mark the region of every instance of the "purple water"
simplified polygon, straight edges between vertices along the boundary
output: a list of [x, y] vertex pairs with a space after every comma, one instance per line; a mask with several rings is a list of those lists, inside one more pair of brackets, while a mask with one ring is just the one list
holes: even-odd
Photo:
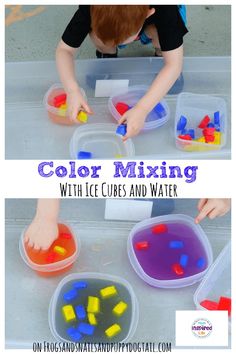
[[[182, 278], [191, 276], [200, 272], [207, 268], [208, 264], [206, 252], [204, 246], [197, 236], [196, 231], [188, 225], [184, 224], [181, 222], [170, 222], [166, 223], [168, 230], [166, 233], [154, 234], [152, 232], [152, 227], [148, 227], [147, 229], [137, 232], [133, 238], [133, 248], [138, 261], [146, 274], [153, 278], [160, 280], [169, 280]], [[182, 254], [188, 255], [188, 261], [187, 266], [183, 267], [184, 273], [183, 275], [176, 275], [172, 269], [172, 265], [180, 262], [180, 258]], [[148, 241], [150, 247], [146, 250], [136, 250], [135, 244], [142, 241]], [[174, 249], [169, 247], [169, 241], [182, 241], [184, 245], [182, 249]], [[197, 265], [197, 260], [202, 256], [205, 260], [205, 264], [201, 269]]]

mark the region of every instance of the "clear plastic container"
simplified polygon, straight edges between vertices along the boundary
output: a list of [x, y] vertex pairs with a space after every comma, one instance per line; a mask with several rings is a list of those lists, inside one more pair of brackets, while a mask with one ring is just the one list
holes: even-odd
[[[90, 343], [103, 342], [126, 342], [131, 339], [135, 332], [137, 327], [139, 316], [139, 310], [137, 298], [130, 284], [124, 279], [117, 276], [100, 273], [77, 273], [71, 274], [60, 281], [51, 299], [49, 307], [48, 317], [50, 329], [52, 334], [57, 340], [67, 342], [71, 341], [66, 332], [66, 327], [70, 327], [78, 324], [78, 319], [67, 326], [64, 322], [61, 313], [61, 308], [65, 303], [62, 294], [70, 289], [74, 281], [86, 281], [88, 284], [87, 289], [79, 289], [79, 300], [75, 299], [75, 303], [71, 302], [72, 306], [76, 306], [78, 300], [78, 304], [83, 305], [86, 309], [87, 305], [87, 296], [95, 296], [100, 298], [100, 302], [101, 312], [96, 316], [98, 324], [95, 329], [94, 336], [86, 336], [80, 341], [87, 341]], [[121, 297], [122, 300], [128, 304], [126, 312], [122, 316], [118, 317], [109, 312], [113, 305], [117, 303], [117, 298]], [[102, 300], [99, 296], [99, 289], [103, 288], [111, 285], [115, 285], [118, 292], [118, 296]], [[106, 322], [108, 322], [110, 327], [114, 323], [120, 324], [122, 330], [118, 335], [110, 339], [107, 338], [104, 333], [104, 328], [106, 328]], [[87, 322], [87, 318], [86, 320], [81, 320], [81, 322]]]
[[[115, 107], [118, 102], [122, 102], [132, 107], [144, 96], [147, 91], [149, 87], [144, 85], [138, 86], [132, 86], [128, 88], [126, 92], [121, 93], [117, 93], [110, 97], [108, 103], [108, 107], [113, 117], [118, 121], [122, 117]], [[164, 108], [166, 114], [161, 117], [159, 116], [154, 109], [149, 113], [146, 119], [143, 130], [148, 130], [157, 128], [165, 124], [168, 120], [170, 115], [170, 111], [168, 105], [164, 99], [160, 101], [160, 102]]]
[[[198, 310], [207, 310], [202, 305], [201, 307], [201, 302], [207, 299], [211, 301], [218, 302], [221, 296], [231, 298], [231, 242], [229, 242], [222, 251], [214, 262], [202, 281], [196, 291], [194, 295], [194, 301], [195, 305]], [[231, 317], [229, 317], [229, 325], [231, 328]]]
[[[21, 256], [23, 260], [31, 269], [35, 270], [38, 275], [46, 277], [55, 276], [59, 275], [67, 271], [71, 268], [78, 257], [81, 246], [80, 245], [80, 239], [77, 238], [74, 232], [70, 226], [64, 223], [59, 222], [58, 226], [59, 230], [59, 237], [54, 243], [58, 240], [58, 244], [66, 248], [66, 244], [71, 240], [59, 240], [60, 234], [65, 233], [69, 233], [72, 237], [73, 245], [73, 249], [70, 251], [68, 256], [63, 257], [58, 257], [59, 260], [55, 260], [51, 262], [46, 260], [47, 257], [50, 251], [38, 251], [30, 250], [30, 251], [35, 259], [39, 257], [40, 261], [32, 260], [32, 257], [28, 253], [27, 248], [24, 241], [24, 236], [26, 229], [26, 227], [22, 232], [19, 243], [19, 249]], [[45, 263], [41, 261], [45, 259]]]
[[105, 158], [124, 158], [131, 157], [135, 155], [135, 151], [133, 143], [131, 139], [129, 139], [125, 142], [123, 142], [120, 136], [116, 134], [117, 125], [110, 123], [100, 123], [96, 124], [91, 124], [78, 127], [75, 131], [71, 139], [70, 146], [70, 155], [72, 159], [77, 159], [78, 151], [84, 151], [92, 153], [92, 158], [102, 159]]
[[[70, 158], [68, 151], [68, 142], [71, 138], [73, 126], [62, 131], [60, 126], [53, 125], [45, 116], [46, 110], [42, 108], [42, 100], [51, 83], [58, 82], [58, 75], [54, 61], [48, 61], [18, 62], [6, 63], [6, 140], [5, 159], [66, 159]], [[227, 103], [227, 130], [226, 145], [218, 151], [210, 151], [203, 153], [198, 151], [190, 153], [178, 150], [175, 145], [174, 122], [177, 96], [169, 96], [165, 97], [171, 112], [171, 117], [168, 122], [159, 129], [150, 130], [147, 134], [143, 133], [133, 139], [136, 157], [144, 159], [188, 159], [190, 154], [193, 159], [230, 159], [231, 151], [231, 73], [231, 57], [201, 57], [185, 57], [183, 68], [184, 92], [192, 92], [223, 97]], [[128, 79], [130, 86], [145, 85], [150, 87], [157, 74], [163, 68], [163, 58], [139, 57], [132, 58], [100, 59], [77, 59], [75, 65], [77, 78], [83, 88], [96, 115], [89, 116], [88, 124], [100, 122], [109, 123], [114, 119], [108, 109], [108, 99], [95, 97], [95, 93], [86, 79], [89, 74], [92, 81], [107, 79], [117, 80]], [[18, 121], [22, 121], [20, 131]], [[38, 132], [32, 135], [32, 130]]]
[[[136, 224], [129, 234], [128, 242], [127, 246], [128, 254], [131, 264], [138, 276], [151, 286], [162, 288], [178, 288], [191, 285], [201, 280], [208, 270], [212, 263], [213, 258], [211, 246], [206, 235], [200, 225], [196, 225], [193, 218], [180, 214], [172, 214], [148, 219]], [[189, 259], [189, 263], [184, 270], [184, 274], [180, 276], [175, 275], [171, 268], [173, 264], [179, 263], [180, 256], [187, 253]], [[140, 241], [147, 241], [149, 244], [148, 254], [146, 250], [135, 251], [136, 243]], [[168, 246], [171, 241], [176, 239], [184, 243], [183, 249], [172, 249]], [[158, 234], [153, 234], [152, 229], [156, 225], [166, 225], [168, 231]], [[195, 261], [202, 256], [205, 260], [205, 265], [202, 269], [197, 269]]]
[[[214, 96], [198, 94], [183, 92], [178, 95], [176, 110], [175, 123], [174, 131], [175, 137], [176, 147], [181, 150], [189, 152], [201, 152], [221, 149], [226, 143], [227, 129], [227, 114], [226, 103], [223, 98]], [[208, 143], [204, 142], [200, 142], [193, 140], [183, 140], [178, 137], [182, 133], [179, 131], [177, 131], [177, 124], [181, 116], [187, 117], [187, 124], [185, 129], [195, 129], [195, 138], [197, 139], [203, 136], [202, 129], [198, 128], [199, 124], [207, 114], [211, 119], [212, 122], [214, 118], [214, 112], [220, 111], [220, 144]]]
[[[43, 100], [43, 103], [48, 113], [48, 115], [52, 122], [57, 124], [68, 125], [72, 125], [76, 124], [75, 122], [71, 121], [67, 115], [67, 114], [66, 110], [61, 110], [53, 105], [53, 98], [57, 96], [65, 93], [65, 92], [62, 85], [57, 83], [53, 85], [52, 85], [46, 93]], [[87, 100], [85, 92], [82, 87], [80, 89], [82, 94], [85, 99]]]

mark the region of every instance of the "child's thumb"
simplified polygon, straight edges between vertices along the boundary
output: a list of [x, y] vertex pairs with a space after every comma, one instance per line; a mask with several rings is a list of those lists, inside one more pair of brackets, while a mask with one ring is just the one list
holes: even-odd
[[125, 134], [122, 138], [123, 142], [127, 141], [128, 139], [132, 137], [132, 133], [131, 135], [128, 131], [126, 134], [126, 136]]
[[127, 117], [123, 116], [118, 120], [118, 125], [120, 125], [125, 122], [126, 122], [126, 118]]

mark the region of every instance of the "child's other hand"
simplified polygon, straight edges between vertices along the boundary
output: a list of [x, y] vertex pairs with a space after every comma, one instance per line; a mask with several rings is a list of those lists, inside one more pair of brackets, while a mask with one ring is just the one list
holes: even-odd
[[220, 198], [218, 199], [200, 199], [197, 207], [199, 211], [199, 213], [195, 219], [195, 221], [197, 224], [201, 222], [206, 216], [210, 218], [210, 219], [214, 219], [216, 217], [222, 216], [226, 214], [230, 209], [231, 204], [231, 200], [227, 199]]
[[118, 122], [119, 126], [121, 124], [127, 123], [127, 131], [126, 135], [122, 138], [124, 142], [125, 141], [129, 138], [130, 138], [139, 134], [140, 130], [143, 128], [144, 124], [147, 114], [147, 112], [143, 110], [143, 109], [136, 106], [127, 111]]
[[74, 122], [79, 123], [79, 121], [77, 118], [78, 112], [82, 110], [88, 114], [93, 114], [93, 112], [89, 106], [87, 102], [83, 96], [79, 88], [77, 88], [67, 92], [67, 103], [68, 107], [67, 110], [70, 120], [72, 120]]
[[39, 217], [36, 216], [28, 227], [25, 233], [24, 241], [28, 243], [28, 246], [33, 248], [36, 250], [44, 250], [46, 251], [57, 238], [58, 236], [58, 226], [56, 221], [48, 220], [47, 218], [43, 218]]

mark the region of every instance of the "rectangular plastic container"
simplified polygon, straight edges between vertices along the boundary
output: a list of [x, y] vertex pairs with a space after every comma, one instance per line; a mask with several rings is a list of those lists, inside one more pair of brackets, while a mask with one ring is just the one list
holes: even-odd
[[[131, 285], [125, 280], [117, 276], [99, 273], [88, 273], [77, 273], [71, 274], [61, 280], [56, 289], [50, 301], [48, 316], [50, 329], [54, 337], [60, 341], [70, 342], [71, 340], [67, 334], [66, 331], [68, 327], [77, 328], [78, 324], [82, 322], [88, 322], [87, 317], [83, 320], [76, 319], [70, 323], [65, 323], [62, 317], [61, 310], [62, 306], [66, 305], [63, 296], [64, 293], [73, 289], [73, 284], [76, 282], [82, 281], [86, 283], [87, 287], [83, 289], [79, 289], [77, 297], [69, 302], [74, 308], [78, 305], [83, 305], [87, 310], [88, 296], [98, 297], [100, 300], [100, 310], [95, 316], [97, 320], [97, 324], [95, 327], [93, 336], [83, 336], [80, 341], [83, 342], [95, 343], [108, 342], [121, 342], [128, 341], [134, 334], [137, 327], [139, 316], [139, 311], [137, 299]], [[100, 289], [104, 288], [110, 286], [115, 286], [118, 294], [108, 299], [102, 299], [100, 295]], [[112, 309], [119, 301], [123, 301], [128, 305], [127, 309], [122, 316], [118, 317], [112, 313]], [[106, 337], [104, 330], [116, 323], [119, 324], [121, 328], [121, 332], [117, 335], [110, 339]]]
[[[229, 242], [222, 251], [214, 262], [197, 289], [194, 295], [194, 301], [195, 305], [198, 310], [207, 310], [201, 306], [201, 302], [206, 299], [213, 301], [218, 302], [221, 296], [231, 298], [231, 242]], [[231, 317], [229, 317], [229, 327], [231, 327]]]
[[[60, 233], [69, 233], [72, 237], [74, 246], [73, 253], [68, 255], [63, 260], [63, 257], [57, 257], [60, 259], [53, 261], [45, 261], [43, 264], [42, 260], [46, 259], [47, 255], [50, 251], [44, 252], [40, 251], [40, 261], [38, 262], [32, 259], [32, 255], [35, 256], [35, 252], [31, 252], [31, 253], [31, 257], [28, 253], [27, 248], [24, 241], [24, 237], [26, 229], [23, 230], [19, 241], [19, 248], [20, 254], [24, 262], [39, 275], [44, 277], [57, 276], [67, 271], [71, 268], [78, 257], [80, 250], [81, 246], [80, 239], [77, 239], [74, 232], [70, 226], [64, 223], [58, 223], [59, 234], [58, 238], [54, 243], [58, 240], [58, 244], [66, 244], [66, 240], [59, 240], [60, 236]], [[37, 257], [37, 251], [35, 251], [36, 255]]]
[[[176, 147], [181, 150], [188, 152], [205, 152], [215, 150], [220, 150], [226, 144], [227, 134], [227, 112], [226, 103], [223, 98], [214, 96], [198, 94], [184, 92], [178, 95], [177, 103], [175, 121], [175, 135]], [[185, 129], [194, 129], [195, 133], [195, 139], [200, 138], [203, 134], [202, 129], [198, 128], [198, 126], [202, 119], [207, 115], [213, 120], [214, 116], [214, 112], [220, 111], [220, 144], [200, 142], [194, 140], [188, 141], [182, 139], [178, 137], [181, 133], [180, 131], [177, 131], [177, 124], [181, 116], [187, 117], [187, 124]]]
[[125, 158], [134, 156], [135, 152], [133, 143], [131, 138], [125, 142], [122, 141], [121, 137], [116, 134], [117, 125], [111, 124], [97, 123], [99, 124], [91, 124], [83, 126], [78, 127], [75, 131], [71, 139], [70, 146], [70, 155], [72, 159], [78, 159], [78, 151], [84, 151], [88, 152], [92, 154], [92, 158], [97, 159], [108, 159]]
[[[117, 111], [116, 106], [117, 103], [120, 102], [124, 103], [131, 107], [135, 106], [138, 101], [143, 97], [148, 90], [148, 86], [141, 85], [139, 86], [132, 86], [128, 88], [126, 92], [119, 93], [115, 93], [114, 95], [110, 97], [108, 103], [108, 107], [111, 113], [116, 120], [117, 121], [123, 116]], [[160, 102], [165, 112], [161, 116], [153, 109], [148, 115], [144, 124], [143, 130], [148, 130], [157, 128], [161, 126], [167, 122], [170, 116], [170, 111], [168, 105], [164, 99]]]
[[[177, 214], [173, 214], [147, 219], [136, 224], [130, 232], [127, 245], [129, 259], [133, 268], [139, 277], [152, 286], [162, 288], [177, 288], [189, 286], [201, 280], [210, 268], [213, 259], [211, 246], [201, 226], [194, 223], [194, 219], [186, 215]], [[176, 275], [172, 272], [171, 267], [175, 264], [180, 263], [180, 258], [182, 254], [186, 254], [189, 259], [187, 266], [183, 270], [183, 275]], [[175, 240], [184, 244], [180, 249], [173, 249], [168, 246], [168, 242]], [[149, 243], [147, 249], [137, 250], [136, 245], [143, 242]], [[196, 266], [197, 259], [204, 257], [205, 266], [201, 267]], [[153, 229], [157, 226], [166, 229], [155, 235]]]
[[[63, 110], [54, 106], [53, 101], [53, 99], [57, 96], [65, 93], [63, 87], [60, 83], [58, 84], [53, 84], [48, 90], [45, 95], [43, 100], [43, 104], [47, 112], [49, 117], [53, 123], [65, 125], [73, 125], [76, 123], [69, 119], [66, 108]], [[81, 92], [84, 98], [86, 99], [86, 95], [83, 89], [84, 88], [81, 88]]]

